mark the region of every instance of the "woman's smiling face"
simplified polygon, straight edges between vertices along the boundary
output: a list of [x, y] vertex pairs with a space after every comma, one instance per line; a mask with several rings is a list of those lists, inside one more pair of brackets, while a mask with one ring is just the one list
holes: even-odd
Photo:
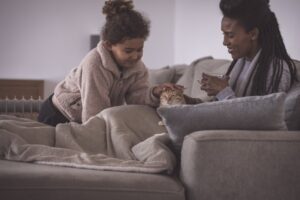
[[233, 59], [238, 59], [244, 57], [245, 57], [250, 60], [252, 60], [255, 56], [259, 49], [258, 44], [258, 29], [256, 28], [247, 32], [246, 30], [241, 24], [238, 20], [226, 17], [223, 17], [221, 25], [221, 29], [224, 35], [223, 44], [225, 46], [228, 48], [228, 51], [231, 55]]

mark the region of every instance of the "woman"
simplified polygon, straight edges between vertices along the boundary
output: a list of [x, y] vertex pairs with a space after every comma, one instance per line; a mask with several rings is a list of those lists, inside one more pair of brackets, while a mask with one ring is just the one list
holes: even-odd
[[223, 43], [227, 48], [233, 59], [228, 71], [224, 77], [215, 77], [204, 74], [201, 83], [201, 89], [205, 90], [210, 96], [216, 96], [217, 100], [253, 95], [265, 95], [271, 93], [283, 91], [288, 91], [296, 79], [296, 70], [295, 65], [286, 50], [279, 28], [275, 14], [270, 9], [269, 0], [221, 0], [220, 4], [220, 8], [223, 14], [221, 28], [224, 34], [224, 39]]
[[77, 68], [73, 69], [66, 78], [57, 85], [53, 93], [43, 104], [39, 115], [38, 120], [49, 125], [55, 126], [59, 123], [63, 123], [72, 121], [80, 123], [86, 122], [89, 118], [95, 115], [104, 109], [109, 107], [121, 105], [125, 103], [130, 104], [148, 104], [153, 105], [158, 104], [158, 98], [164, 87], [181, 87], [168, 84], [157, 86], [151, 89], [148, 88], [148, 73], [142, 61], [144, 43], [149, 34], [149, 21], [138, 12], [133, 9], [132, 1], [120, 0], [110, 0], [105, 2], [102, 13], [106, 15], [106, 23], [102, 29], [100, 42], [97, 47], [89, 52]]

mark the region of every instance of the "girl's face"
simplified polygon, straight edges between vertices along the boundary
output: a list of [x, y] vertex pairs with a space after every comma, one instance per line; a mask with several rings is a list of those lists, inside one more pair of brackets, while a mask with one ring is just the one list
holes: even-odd
[[124, 40], [120, 43], [115, 44], [111, 45], [110, 44], [106, 45], [108, 49], [109, 50], [110, 50], [116, 62], [120, 67], [124, 68], [128, 68], [132, 67], [141, 59], [143, 55], [143, 51], [144, 43], [145, 39], [141, 38], [137, 38], [133, 39], [128, 39]]
[[252, 60], [255, 56], [259, 49], [258, 42], [258, 29], [256, 28], [248, 32], [245, 29], [239, 22], [238, 20], [226, 17], [223, 17], [221, 25], [221, 29], [224, 35], [223, 45], [227, 47], [228, 48], [228, 52], [231, 54], [233, 59], [238, 59], [244, 57], [245, 57], [250, 60]]

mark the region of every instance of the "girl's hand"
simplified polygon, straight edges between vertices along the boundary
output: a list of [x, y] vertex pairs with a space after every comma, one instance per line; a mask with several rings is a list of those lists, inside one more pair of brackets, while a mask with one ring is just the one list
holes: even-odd
[[214, 96], [220, 92], [222, 90], [228, 86], [229, 77], [227, 76], [220, 77], [216, 76], [214, 76], [203, 73], [201, 81], [198, 80], [198, 81], [201, 86], [200, 88], [205, 91], [206, 91], [208, 96]]
[[174, 84], [172, 83], [165, 83], [158, 85], [153, 88], [152, 92], [155, 97], [159, 98], [164, 89], [170, 89], [179, 90], [183, 90], [184, 88], [183, 86]]

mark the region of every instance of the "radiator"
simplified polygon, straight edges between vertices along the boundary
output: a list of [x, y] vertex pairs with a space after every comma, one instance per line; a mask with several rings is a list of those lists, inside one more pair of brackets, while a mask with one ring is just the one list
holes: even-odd
[[11, 99], [7, 98], [3, 99], [0, 99], [0, 114], [9, 115], [13, 115], [15, 116], [28, 118], [32, 119], [36, 119], [41, 107], [43, 101], [41, 98], [37, 99], [33, 99], [32, 97], [29, 99], [25, 99], [24, 97], [21, 99], [16, 99], [18, 98]]

